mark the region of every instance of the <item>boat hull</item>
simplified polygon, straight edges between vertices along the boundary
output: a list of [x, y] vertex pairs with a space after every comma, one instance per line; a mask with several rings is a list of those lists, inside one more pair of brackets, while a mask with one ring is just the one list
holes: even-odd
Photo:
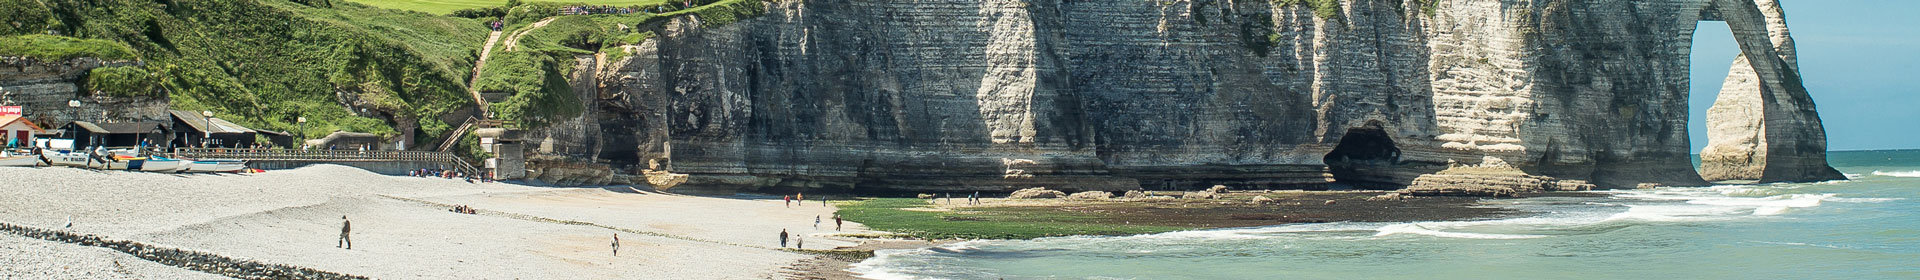
[[194, 161], [187, 164], [186, 172], [232, 172], [241, 170], [246, 168], [245, 162], [235, 161]]
[[145, 160], [141, 165], [139, 170], [151, 172], [178, 172], [186, 166], [186, 162], [178, 160]]
[[42, 162], [38, 156], [20, 156], [16, 157], [0, 158], [0, 167], [30, 167], [39, 166]]

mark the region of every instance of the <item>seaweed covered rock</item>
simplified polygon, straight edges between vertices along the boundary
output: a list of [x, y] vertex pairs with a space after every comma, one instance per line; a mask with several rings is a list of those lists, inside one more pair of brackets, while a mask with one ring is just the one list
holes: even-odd
[[1114, 196], [1111, 192], [1099, 191], [1088, 191], [1084, 192], [1075, 193], [1067, 197], [1068, 199], [1077, 200], [1106, 200], [1110, 199]]
[[1066, 197], [1068, 195], [1061, 191], [1047, 189], [1040, 187], [1017, 190], [1008, 196], [1008, 198], [1013, 199], [1050, 199]]

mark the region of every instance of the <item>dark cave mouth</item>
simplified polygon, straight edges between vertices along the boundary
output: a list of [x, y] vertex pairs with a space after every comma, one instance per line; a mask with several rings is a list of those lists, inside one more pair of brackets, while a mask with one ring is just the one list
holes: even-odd
[[1399, 161], [1400, 151], [1388, 133], [1382, 127], [1370, 126], [1349, 129], [1334, 149], [1323, 158], [1323, 162], [1327, 165], [1337, 184], [1358, 187], [1397, 187], [1386, 170]]

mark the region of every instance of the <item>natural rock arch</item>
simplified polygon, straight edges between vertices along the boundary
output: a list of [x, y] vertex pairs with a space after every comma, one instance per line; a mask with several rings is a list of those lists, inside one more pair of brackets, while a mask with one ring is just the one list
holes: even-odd
[[1755, 180], [1762, 183], [1836, 180], [1846, 178], [1826, 162], [1826, 136], [1813, 102], [1800, 77], [1794, 44], [1786, 25], [1783, 11], [1775, 0], [1703, 0], [1702, 20], [1721, 20], [1727, 23], [1743, 54], [1735, 60], [1728, 78], [1708, 116], [1710, 144], [1701, 152], [1702, 162], [1700, 173], [1707, 181], [1740, 180]]

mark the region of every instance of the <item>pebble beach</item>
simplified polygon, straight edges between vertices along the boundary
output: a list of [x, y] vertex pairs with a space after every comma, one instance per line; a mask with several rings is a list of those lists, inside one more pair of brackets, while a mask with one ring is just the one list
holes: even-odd
[[[380, 175], [349, 167], [320, 165], [252, 174], [166, 174], [57, 168], [1, 168], [0, 223], [123, 240], [232, 258], [380, 279], [774, 279], [795, 274], [788, 267], [813, 256], [780, 249], [777, 235], [783, 229], [806, 241], [808, 250], [858, 245], [829, 235], [865, 230], [851, 221], [840, 231], [833, 230], [832, 208], [818, 202], [789, 206], [776, 196], [686, 196], [626, 187], [565, 188]], [[0, 278], [219, 279], [223, 276], [153, 262], [105, 248], [0, 234]], [[352, 249], [336, 248], [343, 215], [352, 221]], [[451, 213], [452, 204], [476, 208], [477, 214]], [[614, 256], [610, 244], [615, 233], [621, 240], [619, 256]], [[814, 217], [823, 217], [819, 229], [814, 228]]]

